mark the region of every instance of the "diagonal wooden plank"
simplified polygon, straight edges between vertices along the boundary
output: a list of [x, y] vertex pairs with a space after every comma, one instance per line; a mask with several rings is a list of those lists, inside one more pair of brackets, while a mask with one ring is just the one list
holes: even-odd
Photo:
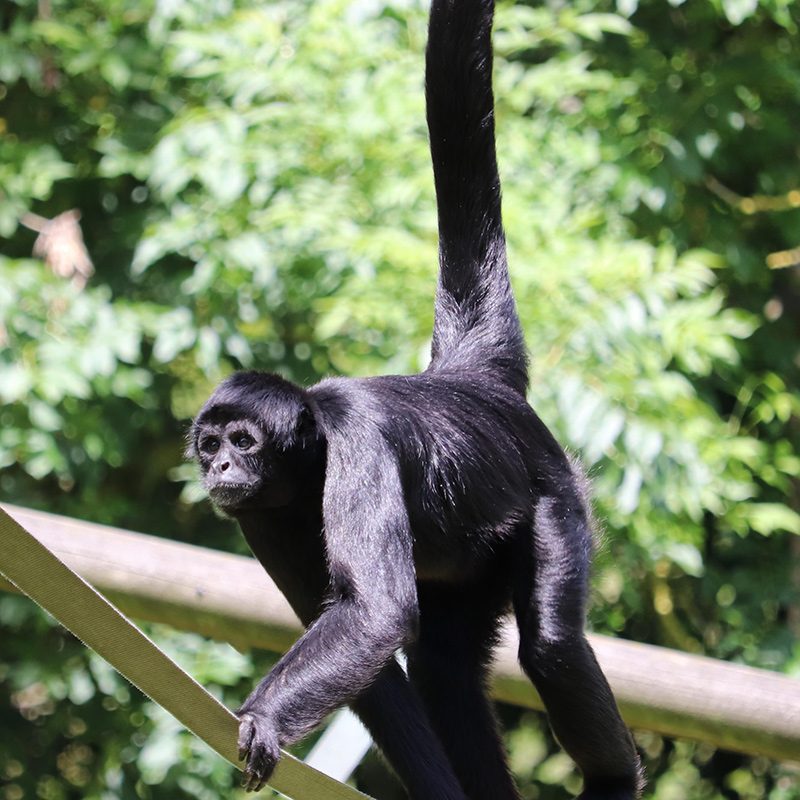
[[[184, 725], [230, 763], [238, 766], [237, 739], [238, 721], [234, 714], [224, 706], [164, 653], [117, 608], [60, 560], [40, 541], [0, 508], [0, 574], [52, 615], [83, 642], [101, 655], [116, 669], [154, 701], [169, 711]], [[303, 764], [285, 753], [269, 783], [274, 789], [296, 800], [357, 800], [365, 795]]]

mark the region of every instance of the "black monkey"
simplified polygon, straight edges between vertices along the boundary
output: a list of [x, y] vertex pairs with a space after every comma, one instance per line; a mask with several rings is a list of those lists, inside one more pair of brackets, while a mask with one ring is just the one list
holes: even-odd
[[[498, 619], [511, 604], [520, 627], [520, 662], [544, 700], [554, 733], [584, 773], [583, 800], [634, 800], [641, 792], [639, 757], [583, 631], [592, 533], [581, 475], [525, 400], [528, 379], [525, 347], [508, 276], [494, 141], [491, 32], [494, 0], [433, 0], [426, 65], [427, 110], [439, 216], [440, 262], [431, 363], [423, 374], [359, 379], [331, 378], [305, 390], [273, 374], [246, 372], [233, 375], [218, 387], [194, 421], [190, 443], [213, 503], [238, 521], [249, 544], [308, 629], [240, 708], [240, 746], [248, 788], [259, 789], [271, 774], [282, 746], [297, 741], [343, 703], [355, 708], [415, 800], [517, 800], [485, 686]], [[394, 658], [400, 647], [407, 653], [408, 679]]]

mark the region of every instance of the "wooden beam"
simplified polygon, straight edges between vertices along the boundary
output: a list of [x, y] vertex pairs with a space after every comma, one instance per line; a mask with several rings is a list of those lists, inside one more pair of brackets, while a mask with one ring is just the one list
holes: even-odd
[[[299, 636], [301, 626], [277, 589], [253, 559], [12, 506], [3, 506], [12, 516], [130, 616], [164, 623], [231, 643], [238, 648], [260, 647], [281, 652]], [[718, 747], [775, 759], [800, 761], [800, 681], [779, 674], [652, 646], [593, 635], [590, 640], [614, 691], [626, 721], [633, 727], [706, 742]], [[516, 663], [517, 638], [512, 626], [507, 626], [498, 652], [494, 676], [494, 696], [499, 700], [539, 710], [542, 703]], [[1, 589], [14, 590], [7, 583]]]

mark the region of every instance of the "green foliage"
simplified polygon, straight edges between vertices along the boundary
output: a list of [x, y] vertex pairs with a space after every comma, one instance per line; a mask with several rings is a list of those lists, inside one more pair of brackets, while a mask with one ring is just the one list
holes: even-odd
[[[422, 84], [426, 8], [417, 0], [305, 0], [71, 4], [55, 0], [51, 4], [7, 3], [0, 18], [0, 394], [0, 498], [230, 549], [242, 549], [232, 527], [209, 514], [181, 457], [184, 426], [216, 381], [235, 368], [255, 365], [307, 383], [332, 372], [353, 375], [419, 370], [427, 359], [436, 273], [436, 215], [425, 129]], [[495, 30], [498, 146], [514, 285], [532, 354], [532, 399], [542, 416], [588, 466], [606, 532], [597, 558], [594, 628], [795, 673], [800, 669], [797, 593], [798, 540], [797, 344], [795, 271], [767, 269], [767, 255], [796, 247], [800, 209], [796, 140], [800, 87], [796, 5], [786, 0], [618, 0], [502, 5]], [[9, 735], [0, 750], [1, 797], [230, 797], [231, 773], [18, 598], [0, 598], [2, 723]], [[655, 798], [799, 798], [787, 768], [643, 734]], [[559, 798], [577, 781], [538, 718], [505, 709], [512, 760], [527, 798]], [[35, 234], [17, 224], [27, 210], [50, 217], [76, 206], [97, 274], [81, 290], [29, 257]], [[160, 631], [203, 681], [240, 698], [260, 668], [217, 645]]]

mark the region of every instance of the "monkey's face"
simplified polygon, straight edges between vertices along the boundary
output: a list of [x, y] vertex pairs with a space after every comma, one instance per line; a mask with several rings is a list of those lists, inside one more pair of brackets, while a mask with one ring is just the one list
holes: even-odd
[[203, 407], [191, 429], [188, 456], [198, 460], [203, 483], [214, 505], [231, 514], [238, 510], [279, 507], [290, 503], [309, 480], [320, 462], [321, 445], [317, 438], [313, 417], [303, 399], [302, 390], [277, 376], [266, 373], [247, 372], [235, 374], [222, 383]]
[[296, 496], [303, 482], [302, 465], [295, 448], [285, 448], [275, 441], [273, 437], [256, 423], [246, 418], [203, 423], [195, 426], [193, 454], [199, 462], [203, 484], [214, 504], [228, 514], [247, 509], [280, 507], [290, 503]]
[[204, 485], [212, 501], [222, 509], [240, 508], [258, 496], [270, 471], [265, 460], [265, 437], [259, 427], [248, 420], [234, 420], [224, 422], [207, 422], [199, 426], [195, 434], [194, 451], [200, 466]]

